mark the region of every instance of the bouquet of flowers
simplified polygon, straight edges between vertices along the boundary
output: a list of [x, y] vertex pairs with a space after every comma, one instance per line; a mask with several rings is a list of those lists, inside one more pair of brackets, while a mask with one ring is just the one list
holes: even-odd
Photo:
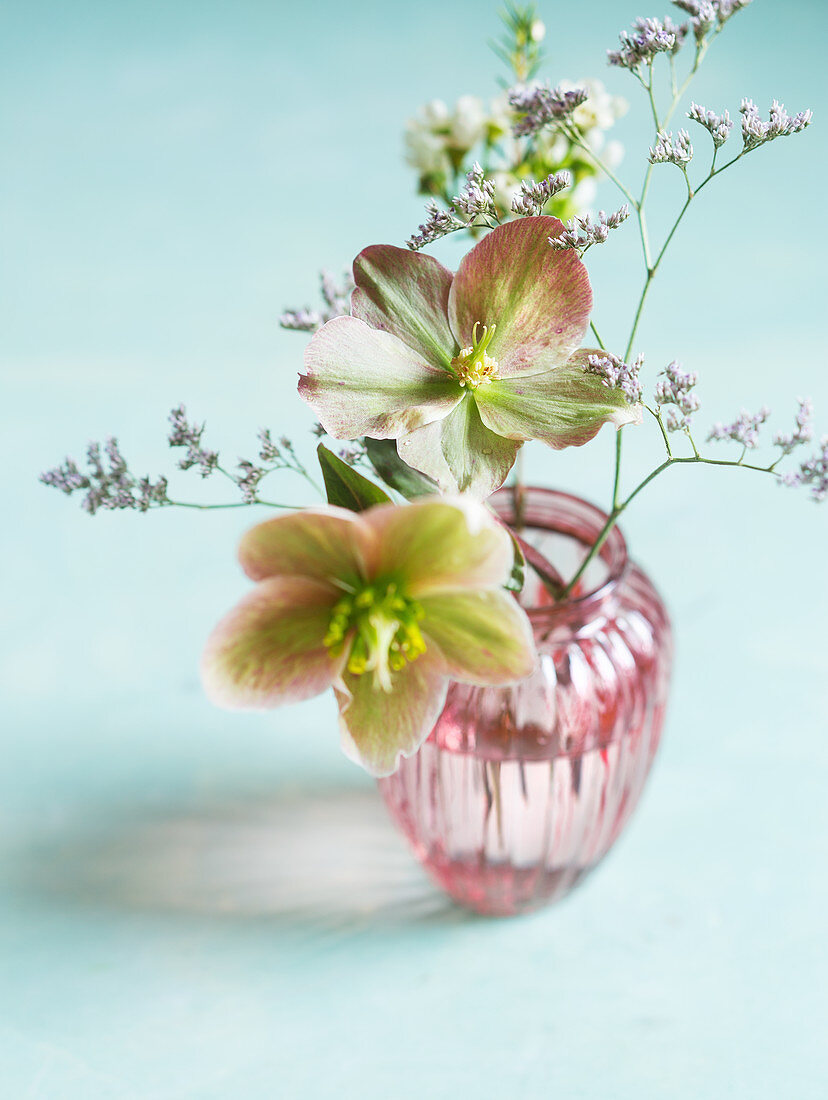
[[[769, 411], [763, 408], [697, 431], [698, 376], [673, 360], [646, 380], [640, 335], [648, 294], [678, 230], [711, 183], [774, 141], [803, 132], [812, 121], [809, 110], [791, 115], [775, 100], [766, 118], [750, 98], [735, 110], [688, 101], [688, 88], [711, 46], [751, 0], [674, 0], [683, 21], [638, 18], [607, 57], [611, 66], [626, 71], [653, 128], [638, 184], [620, 178], [621, 145], [606, 136], [628, 105], [596, 80], [545, 82], [538, 77], [544, 28], [534, 7], [508, 7], [496, 52], [509, 66], [508, 86], [488, 104], [471, 94], [450, 107], [433, 100], [406, 126], [405, 149], [420, 192], [429, 197], [425, 219], [405, 245], [371, 244], [360, 251], [343, 283], [323, 274], [321, 307], [286, 311], [282, 326], [309, 334], [298, 393], [314, 414], [324, 498], [264, 520], [243, 537], [238, 556], [253, 585], [208, 639], [203, 665], [204, 686], [217, 704], [266, 709], [333, 689], [339, 704], [343, 749], [374, 775], [390, 775], [430, 737], [452, 682], [498, 688], [532, 677], [538, 661], [536, 642], [520, 591], [532, 572], [549, 607], [577, 599], [622, 514], [650, 482], [675, 465], [714, 465], [761, 473], [784, 485], [805, 487], [818, 502], [828, 497], [828, 437], [815, 447], [811, 403], [801, 399], [793, 426], [774, 434], [764, 457], [757, 457]], [[617, 433], [606, 520], [569, 575], [563, 575], [524, 537], [521, 450], [530, 441], [554, 449], [585, 446], [608, 424]], [[257, 455], [229, 469], [180, 405], [171, 412], [169, 445], [183, 452], [177, 467], [231, 483], [239, 498], [224, 506], [287, 509], [264, 489], [271, 478], [289, 471], [317, 491], [317, 480], [288, 438], [260, 430]], [[171, 495], [168, 478], [135, 476], [114, 438], [88, 447], [86, 469], [69, 459], [41, 479], [66, 494], [81, 494], [86, 511], [223, 506], [185, 502]], [[635, 226], [641, 245], [640, 291], [624, 341], [604, 342], [595, 317], [586, 253]], [[648, 196], [663, 172], [679, 172], [686, 192], [663, 239], [654, 240], [647, 219]], [[636, 486], [623, 487], [624, 440], [648, 425], [657, 451], [650, 471]], [[424, 249], [455, 232], [469, 236], [472, 245], [453, 273]], [[598, 181], [617, 188], [621, 204], [611, 213], [590, 211]], [[508, 525], [488, 502], [510, 477], [514, 516]]]

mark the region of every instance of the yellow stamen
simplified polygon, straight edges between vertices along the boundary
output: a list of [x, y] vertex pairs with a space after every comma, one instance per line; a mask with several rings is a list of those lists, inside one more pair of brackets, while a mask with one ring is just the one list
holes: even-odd
[[334, 657], [341, 656], [346, 645], [351, 644], [345, 666], [352, 675], [361, 675], [369, 671], [373, 673], [375, 688], [390, 692], [393, 686], [390, 673], [401, 671], [407, 663], [416, 659], [427, 650], [418, 623], [425, 615], [422, 606], [399, 591], [399, 584], [394, 581], [378, 581], [365, 587], [355, 594], [345, 596], [333, 607], [324, 643]]
[[486, 385], [499, 378], [499, 365], [496, 359], [488, 355], [486, 350], [494, 336], [497, 325], [482, 326], [482, 335], [479, 340], [477, 334], [481, 325], [478, 321], [473, 326], [472, 345], [463, 349], [450, 363], [457, 373], [460, 385], [475, 389], [482, 385]]

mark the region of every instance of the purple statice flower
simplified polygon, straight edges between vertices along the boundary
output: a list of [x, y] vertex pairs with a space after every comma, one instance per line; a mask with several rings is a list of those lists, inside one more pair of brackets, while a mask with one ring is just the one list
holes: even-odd
[[513, 132], [516, 137], [526, 136], [537, 132], [546, 126], [557, 125], [568, 121], [575, 110], [588, 99], [588, 91], [582, 88], [566, 91], [560, 88], [551, 89], [547, 84], [518, 85], [508, 91], [509, 104], [521, 117], [514, 125]]
[[806, 486], [810, 488], [812, 499], [818, 502], [822, 502], [828, 499], [828, 435], [820, 440], [820, 449], [810, 458], [801, 464], [797, 471], [783, 475], [780, 480], [786, 485], [791, 487]]
[[693, 155], [693, 148], [688, 131], [682, 129], [675, 136], [665, 131], [658, 131], [656, 144], [649, 151], [649, 160], [650, 164], [665, 163], [672, 163], [682, 168], [689, 163]]
[[329, 320], [337, 316], [345, 315], [350, 312], [350, 295], [354, 287], [352, 274], [346, 270], [338, 282], [329, 271], [323, 270], [320, 274], [320, 287], [323, 307], [316, 309], [309, 307], [287, 310], [281, 315], [279, 323], [282, 328], [313, 333]]
[[511, 208], [514, 213], [524, 216], [536, 216], [541, 215], [547, 202], [561, 191], [571, 186], [572, 178], [569, 172], [563, 171], [551, 175], [537, 183], [532, 180], [521, 180], [521, 192], [512, 199]]
[[218, 454], [214, 451], [204, 448], [202, 444], [202, 436], [206, 426], [187, 421], [185, 406], [181, 405], [171, 411], [169, 418], [171, 426], [167, 441], [171, 447], [186, 447], [186, 455], [177, 462], [179, 469], [186, 470], [198, 465], [202, 478], [207, 478], [214, 472], [218, 463]]
[[630, 215], [629, 206], [626, 204], [608, 216], [604, 211], [599, 211], [597, 221], [593, 221], [590, 215], [579, 215], [569, 221], [558, 235], [549, 237], [549, 243], [554, 250], [575, 249], [581, 256], [592, 245], [605, 243], [611, 230], [618, 228]]
[[798, 402], [799, 406], [795, 421], [795, 427], [792, 433], [777, 433], [774, 437], [774, 445], [780, 448], [784, 456], [791, 454], [797, 447], [811, 442], [813, 438], [813, 406], [811, 400], [799, 398]]
[[774, 99], [770, 110], [768, 122], [764, 122], [760, 117], [757, 106], [752, 100], [744, 98], [740, 108], [742, 116], [742, 132], [744, 151], [748, 152], [776, 138], [802, 132], [810, 123], [814, 114], [809, 109], [791, 117], [787, 113], [783, 105]]
[[247, 459], [240, 459], [237, 464], [238, 473], [234, 477], [245, 503], [251, 504], [256, 501], [259, 482], [271, 471], [256, 465]]
[[700, 105], [695, 102], [691, 104], [691, 108], [687, 115], [689, 119], [698, 123], [707, 129], [713, 139], [714, 145], [717, 149], [725, 143], [733, 127], [733, 123], [726, 109], [720, 116]]
[[105, 441], [103, 452], [97, 442], [90, 443], [86, 451], [87, 473], [83, 473], [70, 457], [62, 465], [41, 474], [40, 481], [69, 495], [77, 491], [86, 492], [81, 506], [91, 516], [100, 510], [121, 510], [130, 509], [145, 512], [153, 505], [170, 504], [167, 494], [167, 480], [161, 476], [154, 482], [148, 477], [137, 478], [132, 475], [115, 439], [111, 437]]
[[662, 21], [654, 18], [636, 19], [630, 32], [624, 31], [619, 35], [621, 49], [608, 51], [609, 64], [634, 71], [644, 64], [651, 64], [658, 53], [677, 53], [687, 33], [686, 25], [677, 26], [667, 17]]
[[480, 216], [496, 216], [494, 201], [495, 185], [493, 181], [485, 179], [483, 169], [476, 161], [466, 175], [466, 184], [458, 196], [453, 197], [452, 210], [456, 212], [460, 212], [470, 219]]
[[692, 416], [699, 408], [699, 398], [692, 392], [698, 381], [697, 372], [684, 372], [677, 361], [673, 361], [660, 373], [655, 390], [655, 402], [659, 407], [671, 406], [666, 413], [665, 423], [668, 431], [689, 430]]
[[721, 26], [734, 14], [748, 5], [752, 0], [672, 0], [674, 5], [691, 15], [691, 21], [696, 39], [700, 40], [713, 26], [715, 21]]
[[[260, 445], [259, 454], [260, 460], [265, 463], [269, 463], [278, 462], [282, 456], [279, 446], [273, 441], [270, 430], [266, 428], [261, 428], [256, 435]], [[279, 441], [284, 444], [283, 440]]]
[[603, 384], [609, 388], [621, 390], [631, 405], [636, 405], [641, 402], [643, 393], [640, 377], [640, 372], [644, 359], [643, 355], [639, 355], [631, 365], [610, 353], [588, 355], [586, 371], [600, 376]]
[[427, 218], [419, 227], [418, 232], [412, 235], [406, 242], [408, 248], [413, 251], [417, 251], [443, 237], [460, 229], [467, 228], [467, 223], [460, 219], [450, 210], [443, 210], [438, 207], [436, 201], [432, 199], [426, 205]]
[[718, 14], [716, 4], [709, 0], [700, 0], [694, 5], [696, 10], [691, 19], [691, 25], [696, 41], [701, 42], [716, 23]]
[[366, 458], [366, 449], [363, 444], [355, 443], [339, 448], [337, 452], [339, 458], [348, 465], [353, 467]]
[[747, 449], [751, 450], [757, 448], [759, 441], [759, 430], [772, 414], [769, 408], [763, 406], [755, 415], [743, 410], [738, 418], [730, 424], [726, 425], [719, 423], [714, 424], [707, 437], [708, 442], [731, 440], [740, 444]]
[[419, 231], [408, 239], [406, 243], [409, 249], [416, 251], [453, 232], [467, 228], [478, 217], [498, 218], [494, 200], [495, 183], [485, 178], [483, 170], [479, 163], [475, 162], [467, 173], [465, 186], [458, 195], [454, 197], [449, 208], [443, 211], [432, 198], [426, 205], [427, 220], [419, 226]]
[[752, 0], [717, 0], [716, 4], [719, 22], [723, 24], [734, 14], [748, 6]]

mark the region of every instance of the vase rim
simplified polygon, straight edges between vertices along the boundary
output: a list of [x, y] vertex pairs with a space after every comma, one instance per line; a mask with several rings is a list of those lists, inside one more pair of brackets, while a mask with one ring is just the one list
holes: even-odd
[[[532, 529], [567, 535], [586, 546], [591, 545], [599, 535], [609, 517], [602, 509], [576, 495], [558, 490], [527, 485], [523, 490], [525, 527]], [[548, 625], [554, 622], [589, 617], [595, 610], [612, 596], [627, 573], [629, 562], [626, 540], [617, 523], [612, 529], [598, 555], [606, 568], [607, 575], [596, 587], [555, 604], [524, 608], [530, 619], [536, 625]], [[490, 501], [497, 515], [509, 525], [514, 519], [514, 487], [503, 487], [495, 492]]]

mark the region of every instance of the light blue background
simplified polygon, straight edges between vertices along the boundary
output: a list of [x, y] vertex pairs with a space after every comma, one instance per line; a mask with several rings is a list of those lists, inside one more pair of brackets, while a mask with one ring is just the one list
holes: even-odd
[[[386, 822], [370, 781], [339, 754], [330, 699], [262, 717], [220, 713], [202, 699], [196, 664], [206, 631], [244, 589], [232, 549], [254, 512], [86, 515], [34, 481], [39, 470], [111, 431], [139, 469], [167, 470], [165, 412], [183, 399], [230, 458], [247, 453], [260, 423], [294, 435], [310, 453], [309, 416], [292, 391], [304, 339], [276, 328], [280, 308], [312, 300], [319, 266], [342, 267], [367, 242], [405, 240], [422, 211], [400, 157], [400, 125], [428, 97], [492, 92], [496, 66], [485, 47], [495, 16], [474, 0], [393, 4], [30, 1], [0, 4], [3, 173], [2, 417], [3, 487], [0, 839], [6, 895], [0, 917], [0, 1095], [18, 1100], [268, 1100], [279, 1097], [768, 1098], [825, 1096], [828, 717], [826, 550], [828, 511], [749, 472], [671, 470], [626, 517], [627, 538], [668, 599], [678, 632], [676, 679], [665, 743], [639, 812], [604, 867], [565, 903], [527, 919], [476, 920], [441, 901]], [[702, 374], [703, 424], [769, 402], [787, 430], [798, 394], [812, 394], [828, 432], [825, 338], [826, 7], [817, 0], [757, 1], [716, 44], [693, 95], [736, 115], [741, 95], [817, 111], [807, 134], [760, 151], [700, 197], [653, 293], [639, 343], [653, 369], [676, 357]], [[591, 0], [545, 8], [552, 79], [604, 73], [603, 52], [640, 8]], [[632, 225], [589, 258], [602, 334], [618, 343], [631, 306]], [[585, 451], [532, 454], [533, 477], [606, 503], [612, 442], [608, 433]], [[624, 175], [635, 180], [650, 136], [638, 86], [610, 70], [605, 80], [634, 103], [618, 134], [629, 147]], [[628, 478], [658, 461], [659, 441], [649, 427], [630, 437]], [[655, 224], [681, 199], [679, 173], [666, 166], [656, 177]], [[203, 487], [190, 475], [178, 484], [193, 499]], [[600, 204], [618, 205], [608, 184]]]

